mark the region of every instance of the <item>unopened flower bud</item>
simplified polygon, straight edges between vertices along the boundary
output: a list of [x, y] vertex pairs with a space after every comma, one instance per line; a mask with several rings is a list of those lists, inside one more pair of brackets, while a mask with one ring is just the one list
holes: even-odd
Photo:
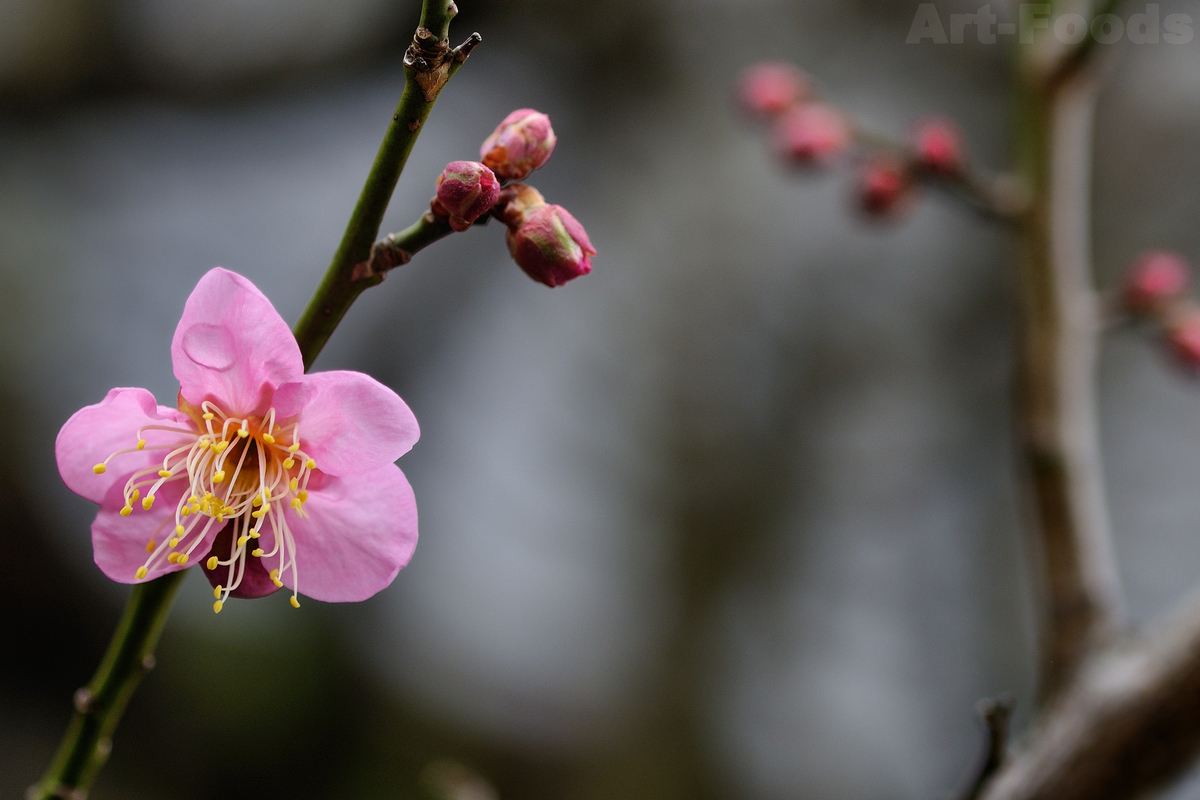
[[491, 169], [477, 162], [467, 161], [458, 161], [448, 164], [437, 182], [437, 201], [440, 207], [448, 213], [450, 226], [453, 230], [461, 232], [466, 230], [484, 213], [493, 207], [500, 193], [500, 185]]
[[809, 82], [802, 72], [792, 65], [785, 62], [760, 62], [749, 67], [742, 73], [739, 83], [738, 100], [751, 113], [761, 116], [775, 116], [808, 98], [810, 91]]
[[909, 196], [912, 185], [911, 177], [904, 165], [892, 159], [876, 158], [866, 163], [862, 168], [859, 179], [858, 198], [862, 210], [869, 215], [879, 217], [894, 213]]
[[509, 114], [481, 146], [482, 162], [503, 180], [521, 180], [546, 163], [553, 152], [556, 144], [556, 138], [548, 116], [533, 109], [520, 109]]
[[591, 272], [590, 256], [597, 254], [581, 224], [560, 205], [542, 204], [525, 208], [519, 225], [509, 229], [507, 241], [512, 258], [532, 279], [551, 287], [560, 286], [573, 279]]
[[842, 113], [829, 105], [810, 103], [793, 108], [779, 118], [776, 131], [779, 145], [787, 158], [802, 164], [827, 163], [843, 152], [849, 146], [852, 135], [850, 126]]
[[546, 205], [546, 201], [539, 191], [533, 187], [522, 183], [515, 183], [503, 188], [493, 210], [493, 214], [512, 230], [518, 227], [524, 222], [526, 217], [533, 209]]
[[1174, 252], [1157, 250], [1147, 252], [1138, 257], [1127, 273], [1124, 282], [1122, 297], [1125, 308], [1134, 313], [1149, 314], [1161, 310], [1165, 304], [1182, 296], [1188, 287], [1190, 275], [1189, 265], [1182, 255]]
[[1200, 370], [1200, 311], [1193, 310], [1180, 316], [1171, 322], [1166, 332], [1167, 341], [1174, 354], [1183, 365], [1191, 369]]
[[914, 135], [914, 149], [917, 162], [920, 166], [931, 172], [947, 175], [958, 173], [962, 168], [964, 161], [964, 152], [961, 135], [956, 126], [948, 120], [930, 119], [919, 124]]

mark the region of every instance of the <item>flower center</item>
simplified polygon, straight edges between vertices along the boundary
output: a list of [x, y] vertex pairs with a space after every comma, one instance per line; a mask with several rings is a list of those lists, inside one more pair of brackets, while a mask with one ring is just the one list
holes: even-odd
[[[160, 464], [135, 471], [124, 485], [122, 516], [131, 516], [139, 499], [142, 510], [150, 511], [162, 486], [186, 481], [187, 485], [176, 505], [173, 518], [168, 518], [145, 547], [149, 556], [134, 576], [140, 580], [164, 562], [185, 566], [214, 526], [234, 525], [234, 535], [228, 559], [210, 555], [207, 566], [210, 571], [226, 565], [230, 571], [226, 584], [215, 586], [214, 611], [219, 613], [230, 593], [238, 588], [244, 575], [247, 555], [257, 558], [279, 556], [279, 567], [269, 573], [277, 588], [284, 586], [279, 576], [290, 570], [293, 584], [292, 606], [299, 607], [296, 547], [281, 504], [286, 502], [302, 519], [308, 516], [302, 507], [308, 498], [307, 485], [317, 464], [301, 450], [298, 423], [277, 426], [273, 407], [262, 417], [239, 418], [225, 414], [214, 402], [201, 403], [195, 429], [164, 425], [149, 425], [138, 429], [136, 446], [115, 452], [92, 469], [98, 475], [106, 471], [109, 461], [118, 456], [147, 449], [166, 451]], [[146, 431], [162, 431], [180, 435], [176, 442], [147, 447]], [[274, 547], [269, 553], [257, 546], [265, 525], [272, 534]]]

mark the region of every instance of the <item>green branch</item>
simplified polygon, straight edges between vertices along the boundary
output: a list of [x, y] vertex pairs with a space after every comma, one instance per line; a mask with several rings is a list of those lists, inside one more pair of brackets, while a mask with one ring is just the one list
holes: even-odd
[[367, 274], [354, 268], [368, 260], [387, 206], [413, 146], [431, 111], [441, 90], [482, 38], [474, 34], [458, 48], [450, 49], [448, 41], [449, 22], [458, 11], [452, 0], [425, 0], [419, 28], [405, 56], [406, 83], [402, 95], [336, 253], [316, 293], [295, 327], [294, 332], [303, 355], [305, 368], [309, 368], [350, 306], [361, 292], [382, 281], [382, 274]]
[[27, 795], [28, 800], [83, 797], [106, 761], [111, 748], [111, 738], [129, 701], [141, 679], [154, 665], [154, 651], [185, 573], [178, 571], [149, 582], [135, 586], [107, 651], [91, 682], [75, 694], [76, 710], [50, 767], [43, 778]]

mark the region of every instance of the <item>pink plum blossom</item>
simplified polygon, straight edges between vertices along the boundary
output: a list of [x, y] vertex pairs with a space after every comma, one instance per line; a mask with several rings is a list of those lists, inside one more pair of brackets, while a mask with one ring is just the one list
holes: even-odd
[[435, 210], [445, 211], [451, 228], [458, 232], [467, 231], [480, 216], [494, 205], [501, 191], [500, 185], [493, 171], [479, 162], [457, 161], [449, 163], [437, 181], [437, 197]]
[[481, 146], [481, 161], [503, 180], [523, 180], [534, 170], [543, 166], [553, 153], [557, 141], [548, 116], [533, 109], [519, 109], [509, 114]]
[[91, 530], [95, 562], [108, 577], [123, 583], [145, 582], [203, 561], [215, 586], [216, 612], [229, 596], [257, 596], [287, 586], [295, 607], [299, 591], [321, 601], [360, 601], [385, 588], [412, 556], [417, 540], [417, 513], [413, 491], [394, 461], [409, 450], [419, 437], [418, 423], [405, 403], [390, 389], [366, 375], [348, 370], [305, 374], [297, 342], [270, 302], [248, 279], [219, 267], [205, 274], [188, 299], [171, 345], [174, 372], [180, 384], [176, 408], [160, 405], [145, 388], [113, 388], [100, 403], [82, 408], [65, 423], [56, 440], [56, 457], [62, 479], [72, 491], [101, 505]]
[[917, 127], [914, 137], [913, 147], [918, 165], [931, 172], [947, 175], [953, 175], [961, 171], [964, 161], [964, 152], [961, 135], [957, 127], [952, 121], [940, 119], [929, 119], [921, 122]]

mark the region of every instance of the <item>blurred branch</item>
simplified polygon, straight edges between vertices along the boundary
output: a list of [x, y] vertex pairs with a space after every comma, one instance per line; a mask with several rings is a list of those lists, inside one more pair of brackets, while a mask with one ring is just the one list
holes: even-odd
[[[920, 169], [918, 164], [910, 163], [910, 167], [921, 183], [939, 190], [963, 204], [983, 218], [1015, 225], [1020, 222], [1028, 204], [1028, 193], [1016, 176], [988, 174], [969, 164], [964, 165], [961, 171], [953, 175], [941, 175]], [[897, 154], [906, 161], [912, 162], [905, 145], [891, 138], [865, 128], [855, 121], [853, 125], [857, 139], [871, 148], [888, 151]]]
[[452, 0], [424, 0], [420, 24], [404, 57], [406, 82], [399, 104], [385, 135], [340, 244], [316, 293], [295, 327], [294, 332], [303, 354], [305, 369], [309, 368], [352, 303], [364, 290], [382, 281], [383, 274], [355, 277], [355, 266], [368, 260], [384, 214], [409, 155], [442, 89], [482, 38], [476, 33], [457, 48], [451, 49], [448, 41], [449, 23], [458, 10]]
[[1023, 223], [1023, 253], [1019, 270], [1020, 328], [1016, 414], [1024, 464], [1032, 501], [1034, 537], [1043, 569], [1044, 610], [1041, 634], [1041, 696], [1045, 702], [1071, 681], [1089, 650], [1114, 631], [1121, 600], [1118, 576], [1110, 542], [1096, 423], [1095, 370], [1100, 303], [1091, 285], [1089, 208], [1090, 204], [1091, 135], [1096, 86], [1091, 74], [1084, 71], [1065, 83], [1027, 82], [1024, 88], [1023, 170], [1033, 198]]
[[998, 770], [1004, 762], [1007, 755], [1009, 724], [1013, 708], [1013, 700], [1010, 698], [982, 699], [976, 707], [986, 731], [985, 747], [982, 760], [975, 777], [967, 790], [962, 796], [962, 800], [977, 800], [990, 779]]
[[1193, 762], [1200, 747], [1200, 594], [1194, 594], [1164, 625], [1140, 640], [1116, 647], [1094, 661], [1074, 686], [1064, 695], [1024, 749], [1011, 760], [986, 789], [983, 800], [1119, 800], [1142, 797], [1180, 775]]
[[154, 653], [178, 589], [187, 573], [179, 571], [133, 587], [132, 593], [109, 647], [90, 683], [76, 692], [74, 699], [76, 710], [52, 763], [42, 780], [27, 792], [27, 800], [50, 800], [54, 798], [83, 799], [111, 750], [111, 738], [130, 699], [144, 674], [154, 667]]

